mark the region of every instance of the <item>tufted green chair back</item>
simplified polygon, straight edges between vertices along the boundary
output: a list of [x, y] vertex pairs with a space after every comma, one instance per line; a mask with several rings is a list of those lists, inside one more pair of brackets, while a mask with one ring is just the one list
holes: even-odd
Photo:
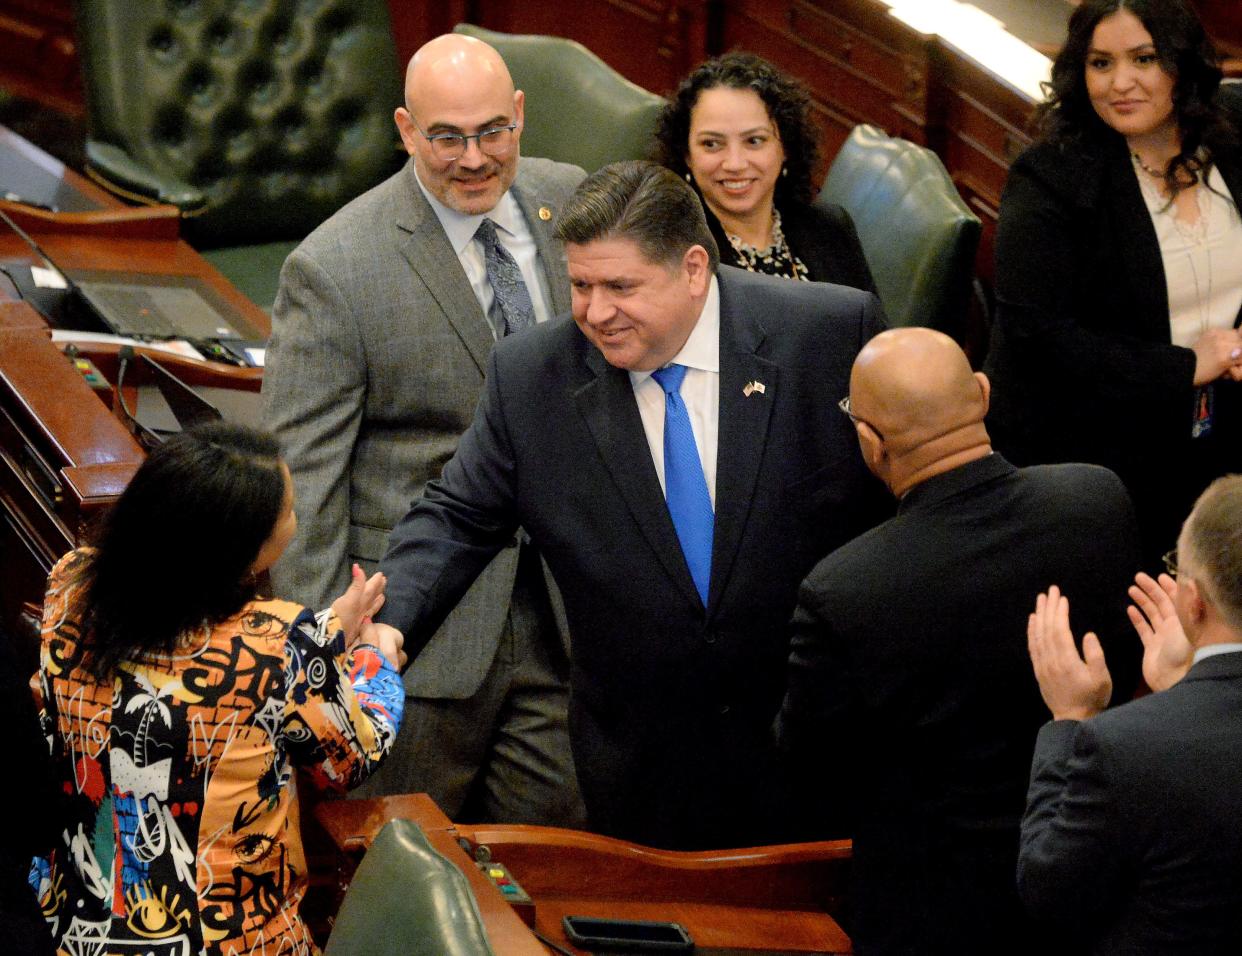
[[[405, 160], [391, 115], [402, 96], [402, 81], [384, 0], [74, 0], [89, 120], [88, 171], [122, 195], [178, 204], [188, 216], [183, 233], [197, 247], [206, 249], [299, 240], [354, 196], [382, 180]], [[253, 254], [237, 252], [238, 263], [253, 259]]]
[[439, 854], [412, 820], [396, 819], [384, 825], [356, 870], [338, 913], [324, 956], [495, 956], [484, 931], [478, 908], [465, 876], [449, 860]]
[[930, 326], [962, 340], [974, 271], [974, 262], [981, 230], [980, 220], [965, 205], [939, 158], [930, 150], [902, 139], [890, 137], [874, 126], [857, 125], [834, 160], [818, 198], [844, 206], [853, 219], [884, 308], [892, 326]]
[[508, 66], [516, 87], [526, 92], [525, 123], [521, 141], [521, 153], [576, 164], [590, 173], [613, 161], [646, 158], [651, 146], [656, 120], [665, 103], [663, 98], [628, 81], [578, 42], [555, 36], [506, 34], [467, 24], [458, 24], [453, 31], [482, 39], [498, 50]]

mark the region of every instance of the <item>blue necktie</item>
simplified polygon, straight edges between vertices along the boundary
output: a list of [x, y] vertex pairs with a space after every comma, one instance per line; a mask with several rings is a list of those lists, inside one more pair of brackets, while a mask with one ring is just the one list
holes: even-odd
[[498, 307], [504, 319], [503, 331], [505, 335], [520, 331], [535, 324], [535, 317], [531, 298], [518, 266], [511, 254], [498, 240], [494, 223], [485, 217], [476, 230], [475, 237], [481, 242], [485, 256], [487, 278], [494, 292], [494, 305]]
[[679, 392], [687, 370], [686, 366], [674, 364], [654, 372], [652, 376], [665, 392], [666, 402], [664, 432], [664, 467], [667, 505], [686, 560], [696, 587], [705, 607], [708, 601], [714, 526], [714, 515], [707, 484], [687, 411]]

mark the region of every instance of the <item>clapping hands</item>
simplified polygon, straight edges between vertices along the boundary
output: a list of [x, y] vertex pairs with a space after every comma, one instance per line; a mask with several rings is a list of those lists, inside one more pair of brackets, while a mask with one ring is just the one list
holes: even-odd
[[1157, 580], [1144, 573], [1136, 575], [1136, 583], [1129, 588], [1128, 593], [1134, 604], [1127, 609], [1128, 616], [1144, 646], [1142, 669], [1144, 679], [1153, 691], [1166, 690], [1182, 678], [1191, 666], [1193, 651], [1176, 614], [1174, 603], [1178, 587], [1177, 582], [1168, 574], [1161, 574]]
[[1035, 611], [1028, 618], [1028, 649], [1044, 701], [1055, 719], [1085, 720], [1096, 715], [1107, 707], [1112, 691], [1112, 682], [1098, 638], [1094, 633], [1086, 633], [1082, 643], [1083, 651], [1080, 657], [1069, 624], [1069, 602], [1054, 584], [1046, 593], [1038, 594]]

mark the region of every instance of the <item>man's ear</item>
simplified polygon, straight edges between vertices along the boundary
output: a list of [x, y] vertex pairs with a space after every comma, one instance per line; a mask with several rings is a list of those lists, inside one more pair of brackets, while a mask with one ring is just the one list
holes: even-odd
[[409, 155], [414, 155], [417, 138], [421, 135], [418, 131], [411, 115], [405, 107], [398, 107], [394, 112], [394, 120], [398, 129], [404, 147]]
[[982, 372], [975, 372], [974, 376], [979, 386], [982, 398], [983, 414], [986, 415], [990, 407], [990, 396], [991, 386], [988, 377]]
[[870, 471], [878, 478], [883, 479], [882, 469], [886, 454], [883, 440], [880, 436], [870, 425], [863, 421], [856, 421], [854, 425], [860, 446], [860, 450], [865, 463]]
[[514, 121], [518, 124], [518, 129], [514, 132], [519, 137], [524, 128], [524, 92], [521, 90], [516, 90], [514, 94]]
[[706, 295], [712, 274], [709, 255], [704, 247], [696, 244], [687, 249], [683, 257], [682, 267], [687, 278], [691, 295], [697, 298]]
[[1207, 600], [1198, 581], [1188, 576], [1183, 576], [1178, 579], [1178, 585], [1179, 597], [1184, 593], [1183, 605], [1190, 618], [1190, 623], [1195, 626], [1201, 625], [1207, 615]]

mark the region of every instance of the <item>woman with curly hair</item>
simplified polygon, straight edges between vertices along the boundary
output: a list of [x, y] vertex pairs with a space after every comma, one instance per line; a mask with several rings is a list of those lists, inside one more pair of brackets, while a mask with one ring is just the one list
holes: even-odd
[[389, 751], [404, 709], [400, 632], [369, 621], [383, 599], [384, 577], [355, 571], [352, 585], [330, 610], [317, 614], [290, 602], [258, 597], [255, 579], [278, 558], [296, 529], [291, 479], [273, 438], [248, 429], [217, 423], [176, 435], [151, 452], [105, 519], [93, 547], [73, 551], [54, 567], [45, 599], [40, 668], [33, 687], [65, 796], [59, 838], [51, 856], [36, 860], [31, 877], [60, 952], [139, 952], [150, 955], [264, 953], [313, 955], [317, 950], [299, 914], [308, 868], [300, 839], [296, 767], [319, 787], [342, 791], [364, 779]]
[[809, 281], [828, 281], [874, 292], [874, 283], [849, 213], [837, 205], [815, 202], [811, 177], [818, 157], [818, 134], [810, 115], [810, 100], [803, 86], [754, 54], [733, 52], [701, 64], [682, 83], [661, 116], [656, 130], [656, 160], [690, 182], [700, 195], [723, 263], [755, 271]]
[[996, 249], [996, 320], [986, 368], [994, 384], [990, 427], [998, 448], [1020, 464], [1074, 460], [1103, 464], [1120, 474], [1134, 498], [1147, 570], [1154, 570], [1163, 551], [1173, 547], [1181, 519], [1214, 476], [1242, 469], [1242, 337], [1237, 329], [1242, 307], [1242, 149], [1238, 140], [1242, 100], [1222, 85], [1217, 57], [1199, 20], [1185, 0], [1086, 0], [1073, 14], [1038, 116], [1040, 136], [1013, 164], [1001, 203]]

